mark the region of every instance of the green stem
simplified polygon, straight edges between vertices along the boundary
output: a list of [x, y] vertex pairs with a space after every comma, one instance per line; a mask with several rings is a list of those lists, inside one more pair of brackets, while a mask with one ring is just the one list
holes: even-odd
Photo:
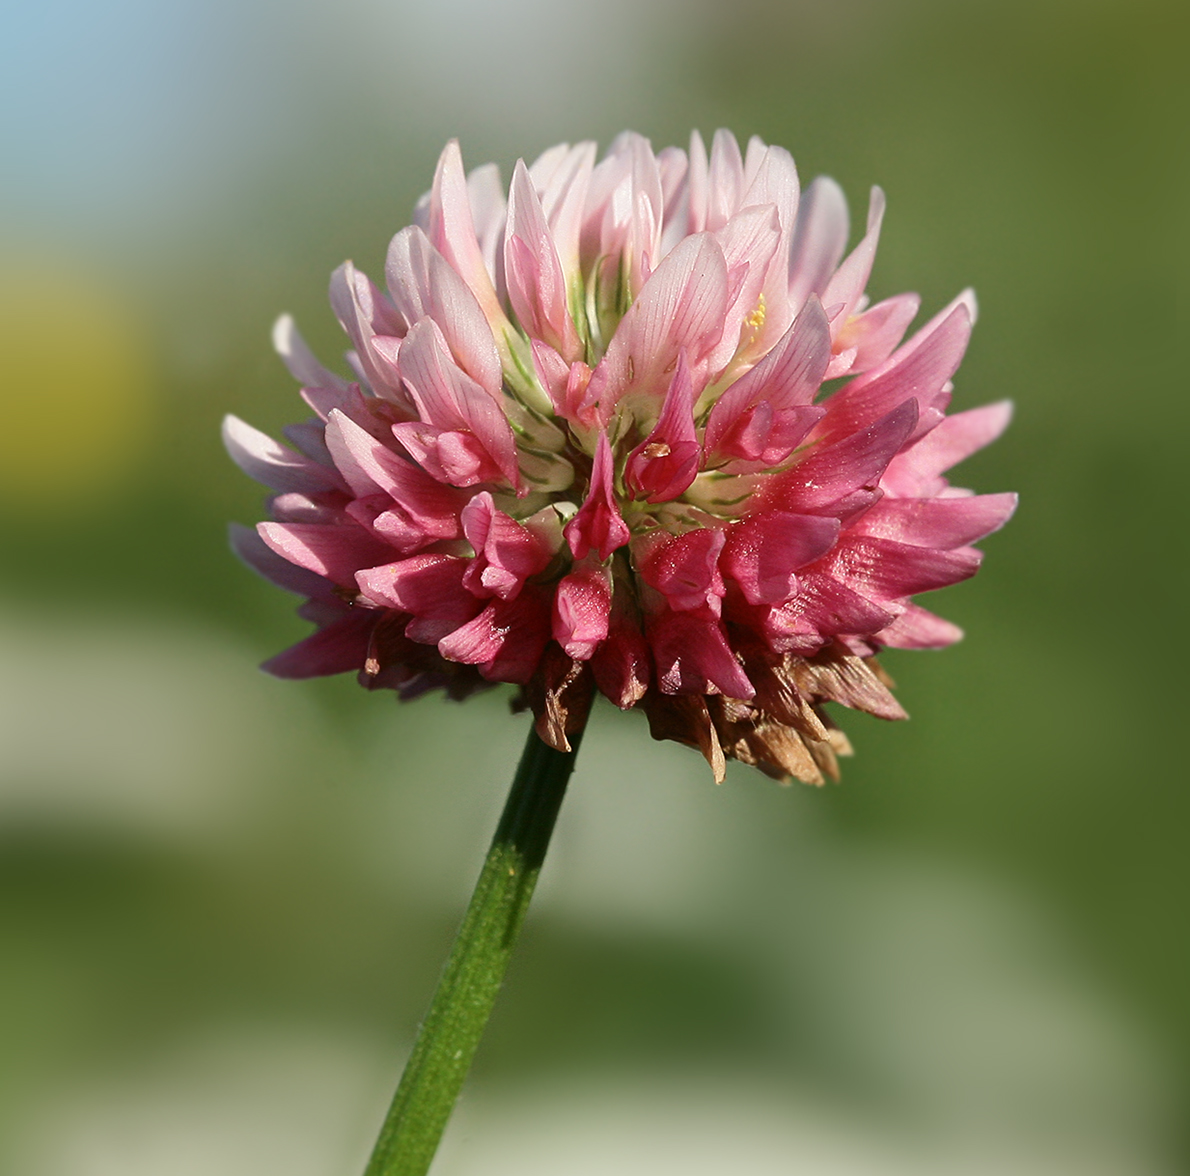
[[364, 1176], [423, 1176], [428, 1170], [483, 1033], [501, 985], [541, 867], [581, 739], [571, 735], [572, 751], [563, 754], [547, 746], [531, 728], [504, 810], [464, 919]]

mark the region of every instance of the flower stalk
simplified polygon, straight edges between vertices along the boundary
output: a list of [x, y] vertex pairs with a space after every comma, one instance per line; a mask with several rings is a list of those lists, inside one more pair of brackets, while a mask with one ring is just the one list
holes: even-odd
[[366, 1170], [366, 1176], [423, 1176], [427, 1173], [490, 1016], [536, 884], [577, 753], [581, 734], [570, 734], [570, 751], [558, 751], [546, 744], [531, 727], [507, 801], [468, 908]]

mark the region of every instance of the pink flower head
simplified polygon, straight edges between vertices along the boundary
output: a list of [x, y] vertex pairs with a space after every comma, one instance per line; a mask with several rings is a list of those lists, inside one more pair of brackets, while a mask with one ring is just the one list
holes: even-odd
[[431, 190], [390, 247], [383, 291], [347, 262], [331, 279], [331, 305], [352, 342], [347, 380], [315, 360], [287, 317], [278, 322], [274, 341], [315, 417], [286, 431], [285, 446], [229, 416], [224, 437], [234, 460], [271, 490], [270, 521], [232, 534], [237, 552], [267, 578], [308, 599], [301, 611], [317, 631], [265, 665], [283, 678], [357, 671], [364, 685], [391, 687], [407, 698], [440, 687], [457, 699], [497, 681], [519, 684], [545, 741], [566, 750], [597, 689], [622, 708], [641, 707], [655, 735], [699, 748], [721, 779], [726, 757], [758, 765], [773, 776], [820, 782], [850, 748], [823, 708], [830, 701], [890, 719], [905, 717], [873, 655], [883, 648], [940, 648], [962, 634], [911, 598], [973, 575], [981, 557], [971, 544], [1004, 524], [1016, 506], [1014, 494], [978, 495], [950, 486], [943, 474], [1004, 430], [1007, 403], [946, 416], [952, 382], [974, 321], [975, 299], [966, 292], [904, 341], [920, 300], [910, 293], [870, 305], [865, 291], [883, 218], [884, 196], [874, 188], [864, 237], [845, 257], [849, 213], [838, 185], [822, 177], [801, 193], [792, 157], [753, 138], [743, 154], [729, 132], [717, 132], [709, 155], [696, 133], [687, 152], [624, 133], [598, 163], [594, 144], [562, 145], [515, 169], [507, 200], [491, 165], [465, 175], [457, 143], [444, 150]]

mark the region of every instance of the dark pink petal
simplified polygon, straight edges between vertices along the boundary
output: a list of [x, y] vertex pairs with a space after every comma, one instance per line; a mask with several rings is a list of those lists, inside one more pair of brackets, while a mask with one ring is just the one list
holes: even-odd
[[968, 547], [945, 551], [902, 544], [888, 539], [854, 536], [848, 532], [827, 557], [814, 566], [814, 570], [833, 577], [866, 597], [878, 601], [893, 601], [919, 593], [951, 585], [974, 575], [982, 559], [982, 551]]
[[340, 586], [355, 589], [355, 573], [360, 569], [374, 566], [392, 558], [392, 549], [361, 526], [354, 524], [334, 525], [262, 522], [257, 525], [259, 535], [273, 551], [297, 565], [329, 579]]
[[608, 699], [623, 710], [635, 705], [646, 694], [651, 678], [651, 657], [637, 618], [629, 612], [629, 607], [624, 601], [625, 593], [621, 592], [614, 595], [608, 637], [595, 650], [590, 663], [598, 688]]
[[579, 660], [588, 660], [609, 633], [612, 596], [612, 583], [610, 573], [603, 566], [587, 564], [578, 567], [558, 583], [554, 597], [552, 635], [569, 657]]
[[439, 651], [448, 660], [477, 665], [484, 677], [494, 681], [527, 682], [537, 667], [550, 635], [550, 617], [547, 605], [539, 592], [525, 592], [512, 601], [495, 600], [473, 619], [437, 642]]
[[722, 571], [736, 580], [750, 605], [772, 604], [789, 599], [797, 590], [796, 570], [824, 555], [837, 540], [840, 525], [834, 518], [775, 511], [754, 514], [729, 528], [720, 564]]
[[474, 617], [483, 605], [462, 585], [467, 561], [460, 557], [430, 553], [389, 564], [362, 570], [356, 575], [359, 588], [369, 599], [413, 615], [406, 630], [409, 638], [426, 643], [434, 643]]
[[392, 425], [393, 433], [416, 462], [436, 479], [457, 487], [468, 487], [484, 483], [506, 481], [503, 472], [476, 436], [469, 431], [445, 429], [413, 422]]
[[664, 595], [671, 609], [688, 610], [709, 606], [717, 613], [724, 586], [718, 567], [718, 557], [725, 544], [725, 531], [709, 528], [699, 528], [680, 535], [656, 534], [637, 540], [633, 546], [633, 559], [639, 575], [648, 584]]
[[663, 694], [723, 694], [730, 698], [749, 699], [756, 692], [732, 651], [720, 621], [709, 609], [695, 611], [667, 611], [650, 618], [647, 627], [647, 639], [657, 671], [658, 685]]
[[346, 485], [336, 472], [286, 447], [229, 413], [223, 420], [222, 433], [224, 445], [235, 463], [253, 479], [278, 492], [320, 493], [333, 489], [346, 489]]
[[345, 523], [351, 515], [351, 509], [354, 501], [341, 492], [333, 492], [316, 495], [309, 495], [292, 492], [275, 496], [268, 501], [269, 513], [274, 520], [280, 522]]
[[973, 543], [1003, 526], [1014, 512], [1018, 497], [1014, 492], [967, 497], [899, 498], [885, 497], [857, 520], [849, 529], [851, 533], [889, 539], [916, 546], [950, 549]]
[[795, 313], [811, 294], [823, 294], [845, 248], [849, 229], [849, 220], [846, 200], [838, 184], [828, 177], [819, 177], [810, 184], [801, 197], [791, 250], [789, 278], [789, 299]]
[[569, 365], [554, 348], [534, 339], [530, 343], [535, 368], [539, 381], [545, 389], [554, 408], [555, 414], [572, 423], [587, 424], [579, 416], [592, 371], [582, 360]]
[[625, 469], [625, 483], [634, 496], [655, 503], [675, 500], [689, 487], [698, 472], [700, 452], [693, 416], [694, 392], [684, 351], [679, 354], [677, 367], [667, 393], [660, 417], [652, 432], [628, 457]]
[[333, 583], [320, 575], [298, 566], [283, 556], [278, 554], [262, 540], [256, 530], [232, 523], [229, 527], [229, 542], [233, 551], [248, 567], [284, 590], [307, 597], [336, 600]]
[[655, 398], [658, 405], [681, 350], [685, 349], [692, 367], [698, 367], [721, 337], [728, 282], [722, 251], [712, 235], [702, 234], [686, 238], [664, 259], [622, 319], [603, 358], [593, 374], [582, 406], [606, 426], [623, 399], [636, 395]]
[[770, 488], [764, 492], [764, 506], [790, 510], [796, 513], [831, 513], [851, 503], [855, 492], [875, 487], [888, 464], [914, 429], [918, 418], [916, 403], [910, 400], [870, 425], [833, 443], [815, 445], [785, 473], [776, 476]]
[[614, 475], [611, 450], [605, 433], [601, 432], [593, 461], [590, 487], [585, 501], [580, 509], [564, 528], [564, 534], [575, 560], [581, 560], [592, 550], [598, 552], [600, 559], [605, 560], [616, 550], [628, 542], [630, 533], [621, 515], [615, 499]]
[[763, 627], [767, 640], [775, 651], [807, 655], [816, 652], [826, 640], [841, 634], [872, 634], [887, 627], [893, 619], [894, 614], [827, 575], [808, 571], [800, 576], [799, 591], [794, 599], [771, 609], [764, 618]]
[[826, 401], [827, 413], [817, 434], [830, 440], [854, 431], [875, 420], [910, 398], [916, 399], [920, 409], [932, 405], [959, 366], [970, 337], [971, 321], [967, 306], [960, 304], [925, 336], [917, 335], [878, 368], [854, 379]]
[[418, 227], [411, 226], [396, 234], [389, 247], [386, 264], [386, 277], [395, 304], [410, 326], [424, 318], [430, 318], [437, 324], [456, 363], [496, 401], [501, 399], [502, 372], [500, 356], [488, 320], [470, 288]]
[[347, 609], [344, 605], [346, 615], [265, 662], [261, 668], [273, 675], [285, 679], [301, 679], [335, 674], [361, 669], [366, 659], [372, 630], [384, 614], [375, 610], [360, 608]]
[[941, 474], [996, 439], [1008, 425], [1012, 414], [1012, 402], [1002, 401], [947, 417], [933, 430], [891, 462], [882, 483], [889, 492], [898, 496], [927, 495], [937, 494], [947, 486]]
[[495, 508], [491, 494], [485, 491], [471, 499], [461, 512], [461, 520], [465, 536], [476, 553], [468, 565], [462, 582], [475, 597], [497, 596], [509, 601], [518, 594], [527, 578], [542, 571], [549, 565], [556, 549], [542, 531], [535, 531]]

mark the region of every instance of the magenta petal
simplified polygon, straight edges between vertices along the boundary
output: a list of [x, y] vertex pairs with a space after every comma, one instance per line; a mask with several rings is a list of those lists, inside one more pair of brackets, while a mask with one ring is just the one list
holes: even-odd
[[815, 567], [869, 598], [878, 601], [893, 601], [919, 593], [948, 586], [975, 575], [982, 558], [982, 552], [970, 547], [944, 551], [898, 543], [892, 540], [851, 535], [847, 533], [830, 554]]
[[916, 402], [910, 400], [867, 427], [833, 443], [815, 445], [787, 473], [778, 475], [765, 495], [766, 505], [779, 507], [799, 513], [827, 513], [848, 502], [853, 492], [875, 486], [891, 460], [914, 429], [918, 416]]
[[850, 527], [852, 533], [890, 539], [909, 545], [949, 549], [973, 543], [1002, 527], [1012, 515], [1017, 504], [1017, 495], [1012, 493], [962, 497], [902, 498], [884, 497]]
[[611, 450], [605, 433], [600, 432], [593, 462], [591, 480], [587, 498], [580, 509], [564, 528], [564, 535], [576, 560], [581, 560], [592, 550], [597, 551], [601, 560], [607, 560], [613, 552], [629, 542], [630, 532], [621, 515], [615, 500], [613, 464]]
[[748, 699], [754, 696], [755, 689], [736, 659], [720, 622], [709, 610], [701, 611], [667, 611], [650, 619], [647, 629], [647, 638], [657, 670], [658, 686], [664, 694], [723, 694], [731, 698]]
[[828, 517], [772, 511], [751, 516], [734, 525], [729, 531], [721, 560], [722, 570], [736, 581], [750, 605], [771, 604], [786, 600], [795, 593], [797, 586], [795, 571], [828, 552], [840, 534], [838, 520]]
[[549, 612], [539, 594], [535, 592], [524, 592], [514, 601], [493, 600], [479, 615], [438, 642], [439, 653], [449, 660], [480, 666], [481, 673], [490, 680], [524, 683], [533, 675], [550, 635]]
[[575, 569], [558, 583], [554, 598], [552, 634], [568, 656], [580, 660], [588, 660], [609, 633], [612, 593], [611, 573], [601, 566], [586, 565]]
[[682, 351], [658, 421], [652, 432], [628, 457], [625, 469], [625, 483], [635, 496], [655, 503], [675, 500], [691, 485], [698, 471], [700, 450], [693, 418], [694, 400], [693, 387], [684, 351]]
[[346, 610], [346, 615], [265, 662], [261, 668], [273, 675], [285, 679], [301, 679], [335, 674], [361, 669], [365, 661], [372, 630], [383, 614], [375, 610], [359, 608]]
[[876, 639], [882, 644], [893, 648], [914, 649], [934, 649], [943, 648], [960, 640], [964, 634], [960, 627], [910, 602], [903, 613], [890, 625], [876, 634]]
[[717, 613], [719, 600], [724, 592], [724, 584], [718, 569], [718, 559], [725, 542], [725, 532], [719, 529], [701, 528], [675, 536], [663, 533], [634, 541], [633, 558], [639, 574], [645, 582], [664, 595], [670, 607], [681, 611], [709, 606]]

